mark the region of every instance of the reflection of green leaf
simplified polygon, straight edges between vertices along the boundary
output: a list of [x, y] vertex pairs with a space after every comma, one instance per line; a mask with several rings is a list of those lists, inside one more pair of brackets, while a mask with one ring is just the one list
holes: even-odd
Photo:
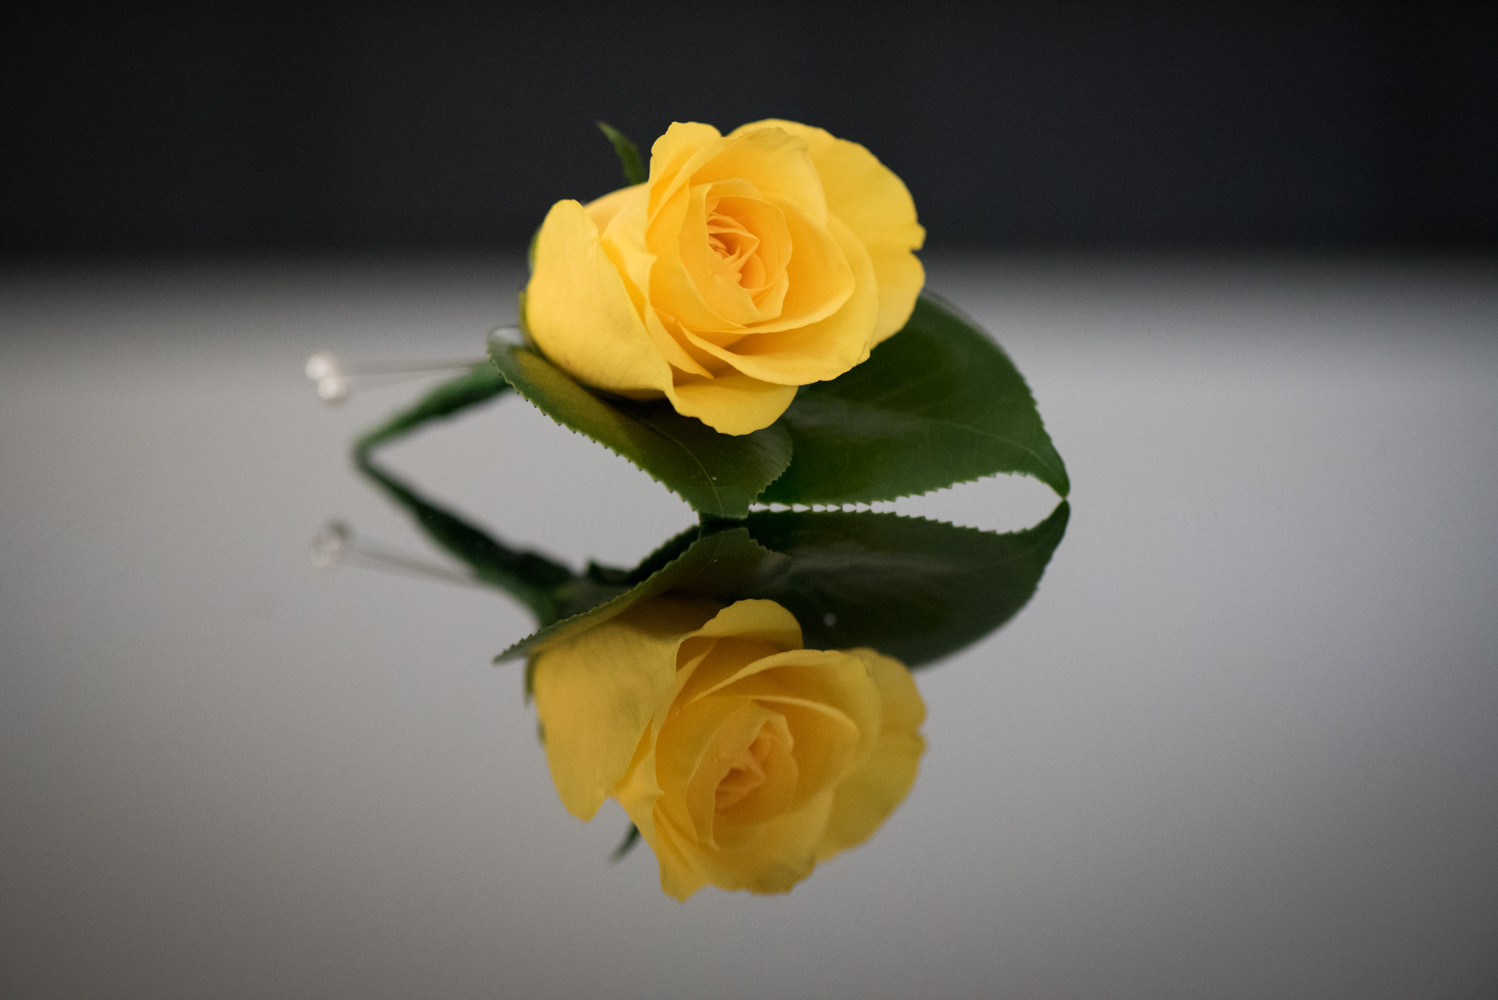
[[715, 525], [698, 527], [684, 534], [692, 540], [683, 548], [677, 538], [664, 547], [681, 552], [647, 576], [629, 575], [633, 585], [602, 603], [589, 606], [576, 605], [572, 616], [548, 623], [527, 638], [505, 650], [495, 661], [508, 660], [527, 653], [535, 646], [569, 638], [605, 622], [644, 600], [670, 592], [698, 596], [712, 596], [731, 602], [751, 586], [762, 562], [776, 560], [776, 556], [757, 544], [742, 525], [720, 522]]
[[638, 147], [627, 136], [607, 123], [598, 120], [597, 126], [612, 144], [619, 159], [627, 184], [632, 185], [643, 183], [649, 178]]
[[1024, 606], [1036, 590], [1047, 563], [1065, 532], [1070, 507], [1064, 502], [1042, 523], [1021, 532], [1002, 534], [896, 515], [850, 512], [764, 512], [751, 515], [746, 525], [755, 540], [781, 558], [778, 568], [764, 566], [750, 596], [774, 599], [788, 608], [802, 625], [807, 645], [816, 648], [871, 647], [915, 667], [945, 657], [1000, 627]]
[[726, 603], [745, 598], [769, 598], [784, 604], [801, 621], [807, 644], [818, 649], [868, 646], [917, 667], [949, 655], [1003, 625], [1032, 597], [1050, 556], [1064, 534], [1070, 508], [1063, 502], [1044, 522], [1028, 530], [1004, 535], [892, 514], [861, 512], [758, 512], [740, 524], [707, 524], [674, 539], [627, 577], [634, 585], [623, 593], [544, 628], [502, 653], [501, 660], [530, 654], [537, 646], [565, 639], [603, 623], [641, 601], [667, 593], [715, 598]]
[[1001, 472], [1022, 473], [1038, 478], [1064, 497], [1070, 489], [1065, 467], [1046, 433], [1024, 379], [1000, 348], [976, 325], [928, 296], [922, 296], [904, 330], [876, 348], [867, 361], [837, 379], [804, 387], [780, 422], [790, 431], [794, 450], [790, 467], [759, 499], [763, 502], [794, 504], [842, 504], [894, 499]]
[[494, 365], [520, 394], [561, 424], [583, 434], [625, 457], [687, 501], [694, 509], [714, 517], [743, 518], [751, 503], [791, 460], [788, 433], [778, 425], [744, 436], [721, 435], [695, 419], [681, 416], [663, 402], [639, 403], [595, 395], [528, 347], [496, 336], [490, 338], [489, 353]]

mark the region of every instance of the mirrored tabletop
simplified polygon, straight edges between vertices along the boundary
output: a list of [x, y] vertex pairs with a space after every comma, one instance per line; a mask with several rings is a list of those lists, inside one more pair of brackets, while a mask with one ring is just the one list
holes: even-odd
[[[487, 331], [514, 322], [524, 262], [508, 258], [10, 268], [0, 287], [0, 993], [20, 997], [577, 997], [582, 996], [1479, 997], [1498, 981], [1498, 269], [1491, 261], [1384, 258], [1061, 258], [943, 256], [928, 259], [928, 287], [984, 326], [1023, 372], [1070, 474], [1069, 520], [1033, 595], [1003, 626], [916, 670], [925, 750], [908, 794], [868, 842], [831, 857], [787, 895], [702, 890], [683, 903], [664, 894], [656, 859], [644, 844], [611, 861], [631, 819], [612, 801], [584, 824], [558, 798], [520, 661], [492, 662], [537, 626], [524, 604], [479, 582], [352, 463], [352, 440], [441, 378], [369, 379], [337, 407], [320, 402], [302, 371], [313, 352], [396, 366], [482, 360]], [[632, 567], [698, 521], [688, 506], [631, 465], [510, 395], [392, 442], [380, 458], [401, 481], [491, 536], [572, 567]], [[1059, 498], [1035, 479], [999, 476], [867, 509], [1007, 535], [1045, 523]], [[341, 526], [339, 559], [308, 549], [330, 523]]]

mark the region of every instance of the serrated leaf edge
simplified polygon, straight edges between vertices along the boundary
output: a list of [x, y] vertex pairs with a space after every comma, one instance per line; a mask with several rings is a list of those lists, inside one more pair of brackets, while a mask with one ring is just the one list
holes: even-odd
[[[535, 402], [505, 372], [494, 357], [495, 345], [531, 350], [544, 361], [548, 360], [527, 342], [515, 342], [504, 337], [500, 329], [489, 334], [487, 349], [489, 362], [519, 396], [557, 425], [596, 444], [625, 461], [684, 502], [696, 513], [741, 520], [769, 487], [769, 483], [744, 505], [744, 513], [730, 513], [723, 503], [719, 502], [714, 510], [705, 510], [692, 504], [690, 500], [660, 477], [611, 444], [569, 424]], [[676, 438], [656, 426], [640, 423], [646, 430], [669, 442], [696, 464], [715, 500], [721, 501], [722, 494], [713, 477], [693, 452]], [[783, 476], [791, 461], [789, 455], [785, 464], [770, 483]], [[594, 392], [581, 384], [577, 383], [585, 391]]]
[[[679, 563], [701, 543], [716, 541], [716, 548], [707, 556], [709, 566], [716, 560], [717, 552], [721, 550], [723, 531], [716, 531], [694, 541], [683, 552], [637, 583], [624, 592], [599, 604], [541, 627], [531, 634], [512, 644], [493, 658], [493, 663], [498, 664], [518, 656], [522, 647], [534, 642], [535, 647], [545, 645], [548, 640], [541, 638], [544, 632], [560, 632], [566, 625], [575, 623], [584, 617], [593, 616], [622, 602], [637, 590]], [[599, 625], [620, 613], [623, 609], [613, 614], [605, 614], [600, 617]], [[766, 552], [771, 551], [759, 545]]]

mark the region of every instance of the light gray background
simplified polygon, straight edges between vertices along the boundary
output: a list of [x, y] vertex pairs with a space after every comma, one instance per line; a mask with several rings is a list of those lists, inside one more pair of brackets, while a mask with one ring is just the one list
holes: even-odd
[[[551, 787], [518, 670], [488, 660], [530, 628], [521, 609], [491, 591], [351, 567], [314, 571], [306, 545], [323, 522], [341, 517], [368, 541], [440, 563], [402, 516], [355, 476], [346, 455], [353, 434], [414, 397], [421, 383], [360, 393], [336, 411], [317, 403], [300, 370], [323, 347], [353, 359], [476, 358], [488, 328], [513, 319], [520, 262], [509, 260], [9, 271], [0, 285], [0, 993], [7, 997], [978, 996], [1057, 997], [1486, 997], [1498, 990], [1498, 267], [1452, 261], [932, 259], [929, 286], [990, 328], [1026, 375], [1075, 482], [1072, 523], [1032, 604], [1003, 631], [921, 675], [929, 749], [912, 795], [873, 841], [825, 866], [786, 898], [702, 892], [683, 907], [661, 894], [649, 851], [608, 864], [626, 819], [612, 806], [587, 826], [564, 812]], [[513, 399], [389, 449], [392, 467], [505, 538], [565, 558], [628, 565], [693, 520], [687, 507], [629, 466]], [[995, 478], [892, 507], [1002, 531], [1038, 522], [1055, 502], [1039, 483]]]

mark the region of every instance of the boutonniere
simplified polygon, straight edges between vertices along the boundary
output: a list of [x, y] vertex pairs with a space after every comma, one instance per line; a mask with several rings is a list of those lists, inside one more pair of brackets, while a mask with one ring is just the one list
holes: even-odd
[[[1028, 474], [1066, 496], [1070, 481], [1021, 374], [990, 336], [954, 307], [924, 290], [924, 271], [916, 255], [925, 235], [906, 185], [864, 146], [794, 122], [766, 119], [723, 134], [708, 124], [675, 123], [652, 146], [647, 165], [629, 139], [605, 125], [629, 184], [586, 203], [561, 199], [546, 214], [531, 245], [531, 277], [520, 295], [519, 324], [490, 335], [487, 364], [443, 386], [411, 420], [452, 412], [512, 389], [561, 424], [620, 454], [687, 501], [700, 515], [740, 519], [756, 504], [839, 505], [893, 500], [1000, 473]], [[320, 356], [308, 372], [338, 390], [328, 358]]]

